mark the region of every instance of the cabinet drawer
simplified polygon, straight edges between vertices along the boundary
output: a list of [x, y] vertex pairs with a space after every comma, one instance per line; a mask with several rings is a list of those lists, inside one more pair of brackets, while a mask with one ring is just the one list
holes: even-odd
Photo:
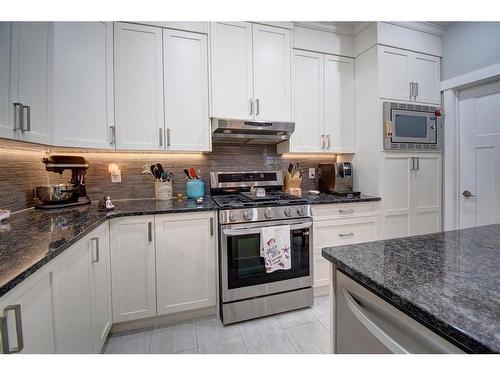
[[325, 247], [371, 241], [378, 239], [378, 217], [368, 217], [366, 218], [361, 218], [342, 220], [337, 220], [318, 222], [314, 223], [313, 235], [314, 247], [320, 249]]
[[376, 201], [375, 203], [355, 204], [338, 204], [318, 205], [312, 207], [313, 219], [318, 220], [332, 219], [343, 218], [355, 217], [359, 215], [371, 215], [375, 214], [378, 205]]

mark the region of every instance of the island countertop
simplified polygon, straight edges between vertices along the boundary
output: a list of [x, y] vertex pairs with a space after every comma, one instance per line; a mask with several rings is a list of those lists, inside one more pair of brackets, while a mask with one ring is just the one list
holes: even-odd
[[386, 300], [414, 319], [425, 325], [467, 352], [477, 353], [500, 352], [500, 224], [424, 235], [324, 248], [321, 254], [341, 271]]

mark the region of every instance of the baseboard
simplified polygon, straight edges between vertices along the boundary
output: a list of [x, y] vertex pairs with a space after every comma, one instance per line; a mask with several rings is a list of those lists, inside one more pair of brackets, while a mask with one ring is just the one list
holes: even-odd
[[163, 315], [131, 321], [113, 324], [110, 331], [113, 334], [125, 332], [164, 326], [175, 323], [188, 320], [211, 316], [215, 316], [217, 307], [213, 306], [188, 311]]
[[322, 286], [314, 287], [314, 296], [317, 297], [328, 295], [329, 295], [329, 285], [326, 285]]

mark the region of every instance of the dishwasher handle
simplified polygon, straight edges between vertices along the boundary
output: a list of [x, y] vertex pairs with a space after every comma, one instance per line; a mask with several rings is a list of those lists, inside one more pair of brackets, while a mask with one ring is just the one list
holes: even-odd
[[410, 352], [394, 340], [385, 332], [372, 321], [368, 317], [363, 311], [363, 309], [356, 301], [350, 293], [346, 289], [342, 289], [343, 295], [346, 300], [348, 308], [361, 323], [371, 333], [384, 345], [390, 350], [394, 353], [404, 354], [408, 354]]

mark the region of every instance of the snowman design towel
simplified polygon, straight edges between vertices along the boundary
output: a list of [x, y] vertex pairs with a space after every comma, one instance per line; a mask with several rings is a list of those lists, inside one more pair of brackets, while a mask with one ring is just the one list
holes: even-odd
[[290, 234], [290, 225], [283, 225], [285, 226], [265, 227], [261, 229], [261, 250], [260, 254], [264, 259], [265, 263], [266, 273], [271, 273], [277, 270], [287, 270], [291, 268]]

